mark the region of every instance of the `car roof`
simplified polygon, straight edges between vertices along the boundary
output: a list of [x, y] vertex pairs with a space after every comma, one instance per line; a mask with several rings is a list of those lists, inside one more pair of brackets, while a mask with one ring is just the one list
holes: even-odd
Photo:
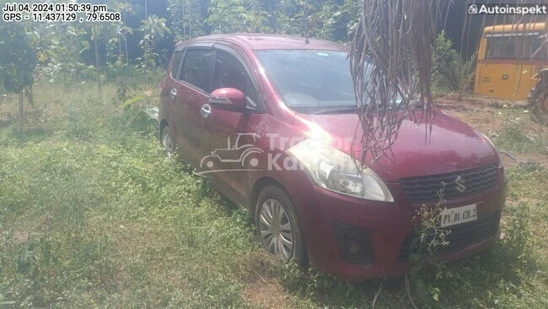
[[272, 50], [274, 49], [307, 50], [344, 51], [348, 51], [348, 47], [333, 42], [311, 38], [307, 40], [306, 38], [302, 37], [268, 34], [242, 33], [237, 33], [235, 34], [219, 34], [197, 37], [178, 43], [177, 46], [203, 42], [225, 42], [240, 45], [244, 45], [250, 49], [255, 50]]

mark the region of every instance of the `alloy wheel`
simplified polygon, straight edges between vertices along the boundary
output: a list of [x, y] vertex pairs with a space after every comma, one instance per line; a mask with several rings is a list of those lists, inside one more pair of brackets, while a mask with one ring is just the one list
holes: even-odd
[[259, 231], [261, 240], [266, 250], [281, 258], [288, 259], [291, 257], [294, 249], [294, 231], [288, 214], [280, 202], [275, 199], [266, 199], [261, 206], [259, 221]]

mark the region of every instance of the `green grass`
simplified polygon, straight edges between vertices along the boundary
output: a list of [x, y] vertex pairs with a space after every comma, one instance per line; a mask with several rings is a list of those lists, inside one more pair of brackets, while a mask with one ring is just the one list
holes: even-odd
[[508, 108], [494, 108], [493, 111], [501, 113], [504, 120], [503, 124], [493, 140], [498, 149], [509, 151], [521, 154], [539, 154], [548, 155], [548, 134], [546, 134], [548, 128], [545, 128], [531, 121], [529, 113], [523, 113], [529, 111], [521, 106], [512, 106], [510, 102]]
[[[258, 245], [247, 212], [229, 203], [181, 163], [163, 158], [155, 135], [155, 128], [147, 123], [137, 110], [120, 110], [107, 99], [102, 104], [91, 85], [59, 87], [50, 84], [36, 86], [36, 108], [29, 107], [25, 123], [0, 121], [0, 308], [50, 307], [55, 308], [256, 308], [266, 304], [253, 301], [253, 295], [264, 298], [267, 304], [280, 308], [369, 308], [378, 292], [376, 308], [408, 308], [412, 306], [402, 280], [372, 281], [357, 285], [337, 280], [314, 269], [302, 269], [292, 264], [281, 264], [262, 252]], [[493, 248], [463, 261], [446, 265], [437, 271], [425, 272], [409, 278], [411, 296], [419, 308], [548, 308], [548, 270], [548, 172], [541, 168], [517, 167], [509, 170], [510, 184], [509, 201], [504, 213], [502, 224], [504, 238]], [[15, 103], [0, 106], [0, 112], [15, 111]], [[105, 98], [114, 97], [115, 89], [106, 86]], [[508, 147], [523, 147], [501, 134], [508, 142]]]
[[513, 120], [509, 120], [504, 124], [499, 136], [495, 140], [497, 147], [508, 151], [514, 151], [520, 153], [548, 153], [547, 146], [548, 148], [548, 139], [544, 136], [536, 134], [526, 133], [523, 130], [519, 121]]

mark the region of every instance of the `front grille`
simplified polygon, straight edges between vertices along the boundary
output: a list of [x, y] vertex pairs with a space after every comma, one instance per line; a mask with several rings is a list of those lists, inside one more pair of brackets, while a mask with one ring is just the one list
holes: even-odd
[[[444, 230], [450, 230], [451, 232], [445, 238], [450, 243], [446, 246], [438, 248], [438, 253], [449, 253], [454, 252], [475, 244], [479, 242], [492, 237], [496, 235], [498, 230], [500, 219], [500, 210], [492, 214], [478, 218], [478, 220], [453, 227], [444, 228]], [[411, 254], [413, 241], [418, 238], [415, 231], [414, 231], [407, 234], [401, 247], [398, 259], [403, 260], [407, 260]]]
[[[400, 180], [400, 184], [405, 194], [411, 202], [423, 202], [439, 200], [439, 192], [442, 192], [443, 198], [448, 199], [459, 197], [464, 197], [483, 192], [495, 186], [496, 185], [498, 172], [496, 164], [492, 164], [484, 167], [468, 170], [443, 174], [417, 177], [407, 178]], [[463, 184], [465, 188], [462, 192], [458, 190], [459, 188], [456, 181], [459, 177], [464, 180]]]

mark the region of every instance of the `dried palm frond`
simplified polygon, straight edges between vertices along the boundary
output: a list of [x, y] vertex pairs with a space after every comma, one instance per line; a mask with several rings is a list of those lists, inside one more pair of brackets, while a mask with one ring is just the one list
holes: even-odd
[[[392, 159], [391, 147], [397, 137], [397, 133], [404, 119], [409, 117], [417, 124], [424, 122], [431, 129], [431, 120], [434, 116], [431, 89], [431, 68], [432, 48], [437, 32], [437, 23], [441, 10], [441, 2], [437, 0], [364, 0], [362, 16], [351, 45], [350, 62], [358, 105], [358, 112], [363, 133], [361, 141], [361, 165], [368, 165], [385, 155]], [[414, 113], [418, 107], [422, 107], [422, 113]], [[426, 139], [429, 130], [425, 130]]]
[[[350, 65], [354, 82], [361, 128], [363, 133], [361, 137], [361, 149], [354, 149], [353, 154], [360, 153], [362, 158], [357, 158], [364, 167], [385, 156], [392, 161], [394, 157], [391, 148], [397, 138], [399, 129], [406, 117], [418, 125], [425, 124], [425, 143], [429, 142], [432, 128], [432, 121], [435, 116], [431, 85], [433, 45], [437, 34], [439, 21], [445, 17], [444, 26], [446, 25], [449, 10], [452, 0], [363, 0], [361, 19], [355, 32], [350, 51]], [[513, 31], [525, 31], [523, 26], [517, 26], [540, 20], [539, 16], [505, 15], [487, 19], [486, 16], [468, 15], [468, 5], [463, 13], [464, 25], [461, 40], [463, 44], [476, 44], [469, 41], [470, 31], [482, 31], [484, 26], [491, 24], [514, 24]], [[482, 18], [481, 29], [471, 28], [470, 18]], [[516, 49], [531, 48], [518, 41], [524, 36], [516, 35]], [[540, 47], [532, 57], [548, 49]], [[499, 5], [506, 6], [507, 0], [498, 0]], [[523, 3], [535, 3], [530, 1], [519, 1]], [[547, 35], [543, 45], [548, 44]], [[491, 5], [498, 1], [492, 0]]]

